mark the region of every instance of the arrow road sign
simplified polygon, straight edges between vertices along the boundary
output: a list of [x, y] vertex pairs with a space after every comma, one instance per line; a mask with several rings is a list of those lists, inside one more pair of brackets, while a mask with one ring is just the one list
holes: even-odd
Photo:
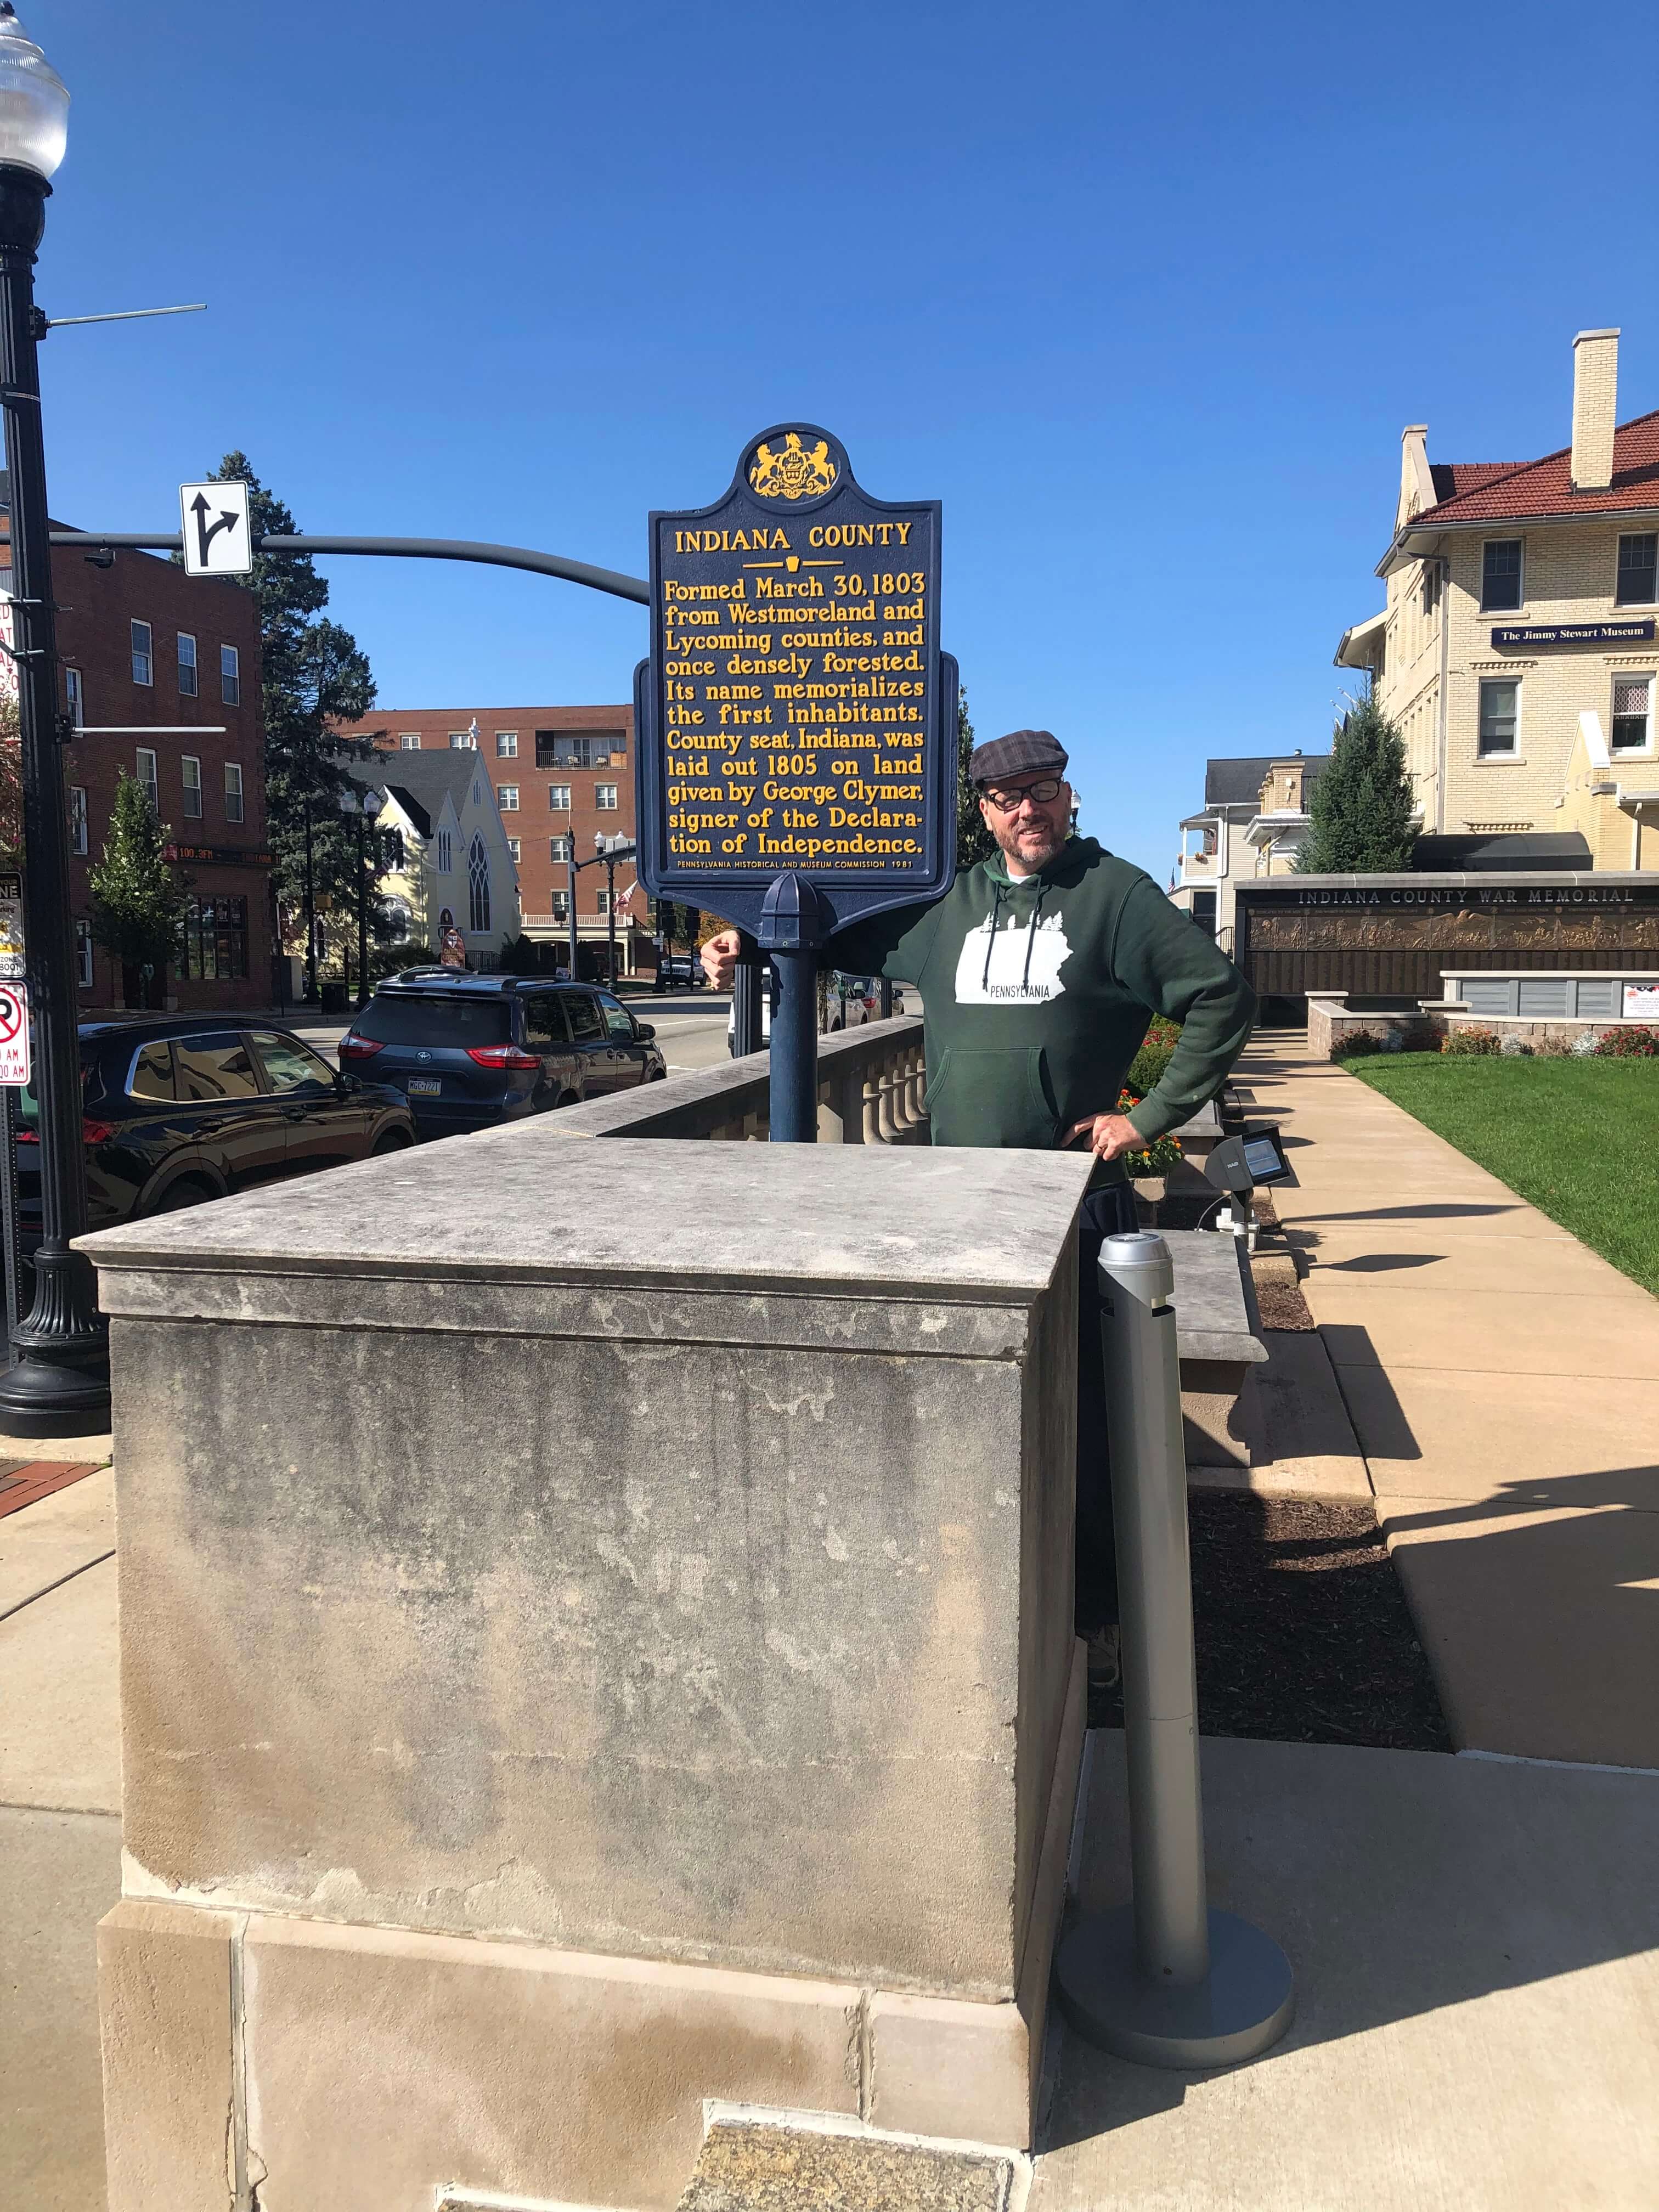
[[0, 1085], [26, 1086], [30, 1079], [30, 1060], [26, 992], [21, 984], [0, 984]]
[[248, 485], [235, 480], [182, 484], [180, 488], [181, 533], [185, 569], [191, 575], [247, 574], [252, 569], [252, 549]]

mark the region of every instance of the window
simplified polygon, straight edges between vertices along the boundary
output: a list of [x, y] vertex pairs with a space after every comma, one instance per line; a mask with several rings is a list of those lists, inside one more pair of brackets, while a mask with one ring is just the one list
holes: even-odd
[[571, 808], [571, 787], [567, 784], [556, 784], [549, 786], [549, 805], [551, 811], [569, 811]]
[[84, 726], [84, 694], [82, 673], [79, 669], [66, 667], [64, 672], [66, 708], [71, 726], [78, 730]]
[[183, 973], [191, 979], [212, 980], [246, 978], [248, 974], [246, 940], [246, 901], [245, 896], [191, 898], [185, 913]]
[[488, 933], [491, 928], [490, 877], [488, 854], [481, 835], [475, 831], [469, 848], [468, 874], [470, 928], [474, 934]]
[[452, 832], [447, 827], [438, 830], [435, 840], [436, 867], [440, 873], [447, 874], [452, 872], [453, 863]]
[[152, 812], [159, 816], [159, 797], [157, 780], [157, 756], [153, 750], [140, 748], [136, 752], [137, 774], [136, 779], [143, 788]]
[[77, 919], [75, 925], [76, 947], [78, 987], [83, 990], [90, 990], [94, 985], [93, 943], [90, 921]]
[[1635, 677], [1615, 678], [1613, 685], [1611, 747], [1615, 751], [1646, 750], [1650, 744], [1652, 678], [1647, 674]]
[[237, 705], [240, 704], [240, 657], [238, 649], [231, 645], [222, 645], [220, 652], [222, 700], [224, 704]]
[[451, 732], [448, 735], [449, 748], [453, 750], [474, 750], [477, 744], [472, 732], [469, 729], [459, 732]]
[[251, 1036], [265, 1077], [264, 1089], [267, 1095], [289, 1093], [307, 1090], [313, 1093], [333, 1092], [333, 1071], [299, 1040], [274, 1032], [254, 1031]]
[[1517, 678], [1482, 679], [1480, 689], [1479, 753], [1484, 757], [1515, 753], [1516, 745], [1520, 683]]
[[495, 735], [495, 750], [498, 758], [516, 758], [518, 752], [518, 733], [514, 732], [497, 732]]
[[189, 634], [179, 633], [177, 636], [178, 687], [180, 696], [198, 696], [198, 667], [196, 639]]
[[383, 909], [387, 927], [392, 931], [395, 942], [404, 940], [410, 936], [413, 920], [412, 910], [407, 900], [393, 896], [383, 901]]
[[596, 809], [599, 811], [617, 811], [618, 806], [618, 786], [608, 784], [600, 784], [596, 787], [595, 799]]
[[550, 841], [550, 858], [555, 863], [568, 862], [574, 857], [574, 839], [569, 834], [552, 836]]
[[564, 1004], [573, 1038], [579, 1042], [602, 1040], [605, 1034], [605, 1023], [597, 1000], [586, 992], [564, 994]]
[[553, 890], [550, 895], [551, 917], [556, 922], [563, 923], [568, 922], [569, 912], [569, 896], [568, 890]]
[[135, 684], [148, 686], [152, 684], [152, 634], [150, 623], [134, 619], [131, 623], [131, 645], [132, 678]]
[[611, 894], [605, 887], [599, 887], [596, 892], [597, 911], [601, 915], [607, 915], [611, 909]]
[[400, 749], [406, 751], [413, 751], [421, 750], [422, 739], [419, 732], [402, 732], [399, 737]]
[[1519, 610], [1522, 605], [1522, 538], [1487, 540], [1483, 548], [1481, 610], [1485, 611]]
[[1442, 592], [1442, 572], [1437, 561], [1424, 564], [1421, 580], [1421, 613], [1425, 619], [1432, 617], [1439, 606]]
[[127, 1086], [130, 1096], [155, 1100], [173, 1101], [175, 1096], [171, 1043], [164, 1039], [148, 1043], [134, 1057]]
[[621, 732], [587, 732], [540, 731], [535, 732], [536, 763], [538, 768], [563, 769], [602, 767], [621, 763], [625, 757], [626, 738]]
[[519, 811], [519, 786], [511, 784], [504, 784], [499, 787], [498, 796], [501, 811]]
[[520, 840], [516, 837], [507, 837], [507, 842], [509, 856], [516, 866], [521, 861], [521, 851]]
[[241, 823], [244, 820], [243, 770], [240, 763], [227, 762], [224, 768], [225, 816], [227, 823]]
[[240, 1036], [234, 1032], [221, 1032], [175, 1040], [175, 1062], [179, 1098], [193, 1103], [222, 1101], [228, 1098], [249, 1098], [259, 1096], [259, 1077]]
[[568, 1042], [568, 1037], [561, 1000], [555, 994], [532, 994], [525, 1002], [526, 1042], [529, 1048], [540, 1051], [560, 1048]]
[[201, 764], [198, 757], [185, 756], [181, 758], [183, 788], [183, 815], [185, 819], [201, 819], [203, 813]]
[[87, 793], [84, 787], [71, 787], [69, 793], [71, 848], [76, 854], [85, 855], [88, 849], [88, 824]]
[[1659, 533], [1620, 535], [1618, 546], [1615, 601], [1617, 605], [1651, 605], [1659, 599]]
[[608, 994], [601, 993], [599, 997], [609, 1034], [612, 1038], [629, 1042], [635, 1041], [637, 1033], [629, 1011]]

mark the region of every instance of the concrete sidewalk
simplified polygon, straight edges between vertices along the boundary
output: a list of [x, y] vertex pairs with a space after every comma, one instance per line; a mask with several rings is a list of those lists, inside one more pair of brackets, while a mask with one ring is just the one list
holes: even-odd
[[1261, 1116], [1280, 1121], [1302, 1186], [1274, 1193], [1279, 1215], [1309, 1267], [1303, 1290], [1330, 1357], [1376, 1498], [1376, 1509], [1431, 1659], [1459, 1748], [1656, 1769], [1659, 1763], [1659, 1302], [1380, 1094], [1334, 1065], [1308, 1059], [1300, 1039], [1268, 1034], [1249, 1047], [1238, 1078]]

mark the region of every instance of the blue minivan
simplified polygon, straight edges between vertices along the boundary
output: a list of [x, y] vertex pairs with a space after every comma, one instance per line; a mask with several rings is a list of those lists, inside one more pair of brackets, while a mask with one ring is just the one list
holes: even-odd
[[433, 1138], [489, 1127], [666, 1076], [666, 1066], [650, 1024], [636, 1021], [623, 1002], [597, 987], [560, 983], [540, 978], [433, 968], [408, 970], [380, 984], [369, 1005], [357, 1012], [337, 1048], [340, 1068], [395, 1086], [406, 1096], [418, 1134]]

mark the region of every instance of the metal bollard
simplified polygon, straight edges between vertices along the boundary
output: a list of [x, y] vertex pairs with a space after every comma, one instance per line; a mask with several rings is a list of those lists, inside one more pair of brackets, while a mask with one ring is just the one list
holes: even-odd
[[1080, 1920], [1061, 1942], [1055, 1964], [1059, 1996], [1068, 2021], [1088, 2039], [1139, 2063], [1183, 2069], [1231, 2065], [1267, 2050], [1289, 2027], [1296, 2004], [1291, 1969], [1279, 1946], [1250, 1923], [1208, 1905], [1203, 1845], [1186, 1480], [1171, 1259], [1165, 1241], [1154, 1232], [1131, 1232], [1106, 1238], [1098, 1261], [1120, 1601], [1133, 1890], [1130, 1906]]

